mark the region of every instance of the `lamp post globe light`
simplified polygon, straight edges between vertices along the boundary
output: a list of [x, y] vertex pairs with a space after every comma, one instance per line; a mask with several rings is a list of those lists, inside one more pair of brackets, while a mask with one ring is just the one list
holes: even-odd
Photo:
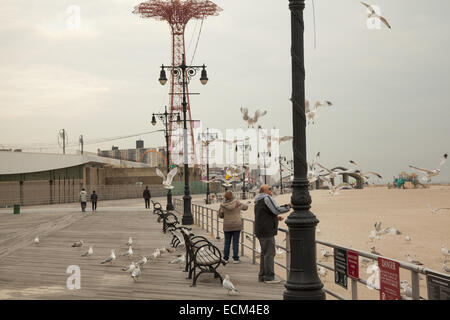
[[202, 85], [206, 85], [208, 79], [205, 65], [199, 66], [188, 66], [185, 62], [185, 56], [183, 53], [182, 58], [182, 64], [177, 66], [161, 66], [159, 81], [161, 85], [165, 85], [167, 82], [167, 78], [165, 69], [170, 69], [173, 77], [182, 85], [183, 91], [182, 93], [183, 97], [182, 103], [183, 113], [183, 137], [184, 147], [183, 145], [184, 153], [184, 171], [185, 183], [183, 200], [184, 202], [184, 210], [182, 220], [182, 225], [192, 225], [194, 221], [191, 210], [191, 199], [189, 185], [188, 150], [187, 125], [187, 110], [186, 87], [192, 77], [196, 75], [197, 71], [201, 69], [201, 74], [200, 81]]
[[292, 67], [292, 82], [293, 136], [294, 170], [294, 179], [292, 183], [292, 192], [291, 201], [293, 210], [285, 221], [288, 227], [291, 252], [290, 257], [290, 267], [283, 297], [286, 300], [325, 300], [325, 294], [322, 283], [317, 273], [315, 233], [315, 228], [319, 221], [311, 211], [311, 199], [308, 188], [309, 184], [307, 177], [306, 146], [305, 89], [304, 48], [304, 28], [303, 11], [305, 7], [305, 0], [289, 0], [289, 7], [291, 14], [291, 45]]
[[[175, 122], [180, 123], [181, 121], [179, 113], [167, 113], [167, 106], [165, 106], [165, 113], [153, 113], [151, 123], [154, 127], [157, 123], [156, 118], [157, 116], [160, 121], [162, 121], [165, 127], [164, 132], [165, 130], [166, 150], [166, 158], [167, 174], [170, 170], [170, 162], [169, 139], [169, 131], [168, 126], [170, 122]], [[172, 202], [172, 193], [170, 188], [167, 193], [167, 201], [166, 210], [171, 211], [175, 209]], [[176, 117], [176, 121], [172, 120]]]

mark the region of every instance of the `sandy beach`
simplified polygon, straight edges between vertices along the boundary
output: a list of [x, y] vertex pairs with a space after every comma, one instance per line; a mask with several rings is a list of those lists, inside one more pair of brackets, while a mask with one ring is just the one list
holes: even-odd
[[[341, 190], [339, 195], [335, 196], [330, 195], [327, 190], [316, 190], [310, 191], [312, 199], [311, 210], [320, 221], [316, 235], [317, 239], [369, 252], [373, 245], [384, 257], [407, 261], [405, 254], [409, 254], [424, 264], [428, 268], [443, 272], [442, 268], [443, 256], [441, 252], [441, 244], [450, 247], [450, 210], [440, 210], [434, 215], [426, 205], [430, 204], [433, 208], [450, 207], [450, 186], [432, 186], [427, 189], [389, 189], [385, 187], [371, 187], [360, 190]], [[383, 235], [381, 239], [370, 241], [368, 236], [376, 221], [382, 221], [381, 228], [392, 226], [400, 231], [402, 235]], [[346, 290], [335, 285], [333, 273], [329, 270], [327, 276], [321, 278], [327, 288], [344, 296], [350, 298], [350, 289]], [[367, 289], [364, 285], [358, 284], [358, 292], [360, 299], [379, 299], [378, 291]], [[333, 257], [323, 258], [320, 253], [322, 246], [317, 245], [317, 259], [333, 267]], [[291, 193], [274, 196], [279, 205], [290, 202]], [[420, 293], [422, 297], [427, 298], [425, 276], [421, 276], [420, 287]], [[367, 266], [360, 265], [360, 277], [366, 279], [371, 276], [371, 272], [367, 273]], [[253, 204], [243, 213], [243, 217], [254, 219], [254, 213]], [[411, 283], [410, 271], [401, 271], [401, 280], [407, 280]], [[278, 234], [276, 244], [283, 245], [284, 234]], [[285, 271], [278, 267], [277, 273], [285, 279]], [[276, 257], [281, 262], [285, 263], [285, 255], [281, 254]], [[284, 221], [278, 225], [282, 228], [287, 228]], [[404, 240], [406, 235], [411, 236], [411, 241]], [[218, 208], [219, 204], [212, 204], [211, 207]]]

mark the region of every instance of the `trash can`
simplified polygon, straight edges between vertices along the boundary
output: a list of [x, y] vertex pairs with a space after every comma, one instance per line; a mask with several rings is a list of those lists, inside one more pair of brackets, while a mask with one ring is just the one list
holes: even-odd
[[13, 213], [16, 214], [20, 214], [20, 205], [18, 204], [14, 204], [14, 209]]

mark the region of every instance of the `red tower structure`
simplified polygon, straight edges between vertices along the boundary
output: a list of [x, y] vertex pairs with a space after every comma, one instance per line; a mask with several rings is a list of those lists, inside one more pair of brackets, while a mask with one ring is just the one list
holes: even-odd
[[[208, 16], [216, 16], [222, 9], [212, 2], [207, 0], [148, 0], [135, 7], [133, 13], [138, 14], [143, 18], [154, 18], [154, 19], [168, 22], [171, 28], [172, 40], [172, 66], [178, 66], [182, 64], [182, 60], [185, 55], [185, 39], [184, 34], [187, 23], [192, 19], [204, 19]], [[182, 84], [175, 80], [174, 76], [171, 73], [170, 82], [171, 87], [170, 106], [170, 112], [182, 111], [182, 94], [183, 89]], [[183, 146], [183, 134], [172, 135], [172, 132], [176, 131], [174, 127], [181, 129], [176, 125], [171, 122], [169, 128], [169, 152], [174, 154], [174, 145]], [[188, 85], [186, 83], [187, 103], [188, 131], [192, 144], [192, 154], [195, 154], [194, 134], [193, 131], [194, 128], [190, 109]], [[184, 152], [189, 152], [189, 150], [184, 150]]]

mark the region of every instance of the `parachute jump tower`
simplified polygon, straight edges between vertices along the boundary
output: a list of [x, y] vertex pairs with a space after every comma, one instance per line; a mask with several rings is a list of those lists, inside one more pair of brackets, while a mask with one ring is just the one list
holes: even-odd
[[[139, 14], [143, 18], [153, 18], [157, 20], [166, 21], [170, 25], [172, 38], [172, 66], [178, 66], [182, 64], [183, 55], [185, 58], [185, 28], [188, 22], [192, 19], [204, 19], [208, 16], [217, 16], [222, 9], [214, 3], [210, 1], [192, 0], [148, 0], [135, 7], [132, 13]], [[171, 97], [170, 95], [170, 112], [182, 112], [182, 98], [183, 86], [170, 72]], [[193, 153], [195, 149], [193, 127], [188, 91], [188, 86], [186, 83], [187, 103], [188, 140], [190, 135]], [[174, 125], [171, 122], [169, 128], [169, 151], [171, 154], [175, 145], [183, 146], [183, 135], [172, 135]], [[187, 149], [183, 152], [189, 152]]]

